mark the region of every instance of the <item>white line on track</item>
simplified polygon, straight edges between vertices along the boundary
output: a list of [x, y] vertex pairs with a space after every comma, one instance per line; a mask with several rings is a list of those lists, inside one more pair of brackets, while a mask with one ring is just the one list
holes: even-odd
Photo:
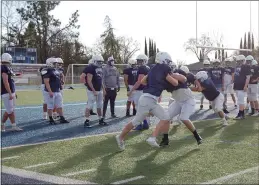
[[216, 183], [225, 181], [232, 178], [236, 176], [239, 176], [246, 173], [252, 172], [258, 170], [259, 170], [259, 166], [251, 168], [250, 168], [236, 173], [221, 177], [210, 181], [201, 183], [202, 184], [216, 184]]
[[28, 171], [21, 169], [14, 168], [5, 166], [2, 166], [2, 173], [6, 173], [7, 174], [19, 176], [19, 177], [32, 179], [40, 181], [49, 182], [52, 184], [97, 184], [92, 182], [86, 181], [77, 180], [68, 178], [60, 177], [55, 176], [41, 173]]
[[87, 169], [89, 170], [84, 170], [70, 173], [60, 175], [63, 176], [67, 176], [65, 177], [72, 176], [80, 174], [92, 172], [97, 170], [95, 169]]
[[137, 180], [144, 178], [146, 177], [144, 176], [137, 176], [132, 178], [131, 178], [119, 181], [117, 181], [110, 184], [122, 184]]
[[49, 162], [47, 163], [42, 163], [34, 165], [32, 165], [24, 167], [24, 169], [28, 169], [37, 167], [44, 166], [56, 163], [57, 162]]
[[20, 156], [10, 156], [12, 157], [8, 157], [2, 158], [2, 161], [7, 160], [20, 158]]
[[[120, 133], [122, 131], [117, 131], [119, 132], [112, 132], [101, 134], [90, 135], [77, 137], [63, 139], [47, 141], [35, 143], [29, 144], [19, 145], [6, 147], [2, 147], [2, 150], [15, 148], [31, 146], [39, 145], [44, 144], [56, 142], [68, 141], [77, 139], [81, 139], [91, 137], [96, 137], [108, 135], [112, 135]], [[209, 119], [193, 121], [194, 122], [202, 122], [206, 121], [221, 120], [218, 118], [212, 118], [214, 119]], [[155, 125], [154, 127], [150, 127], [150, 129], [155, 128]]]

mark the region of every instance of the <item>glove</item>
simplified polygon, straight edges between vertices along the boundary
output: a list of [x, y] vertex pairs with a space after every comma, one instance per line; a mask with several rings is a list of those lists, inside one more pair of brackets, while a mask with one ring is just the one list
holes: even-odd
[[127, 92], [131, 91], [130, 90], [129, 86], [128, 88], [127, 86]]
[[120, 87], [118, 87], [117, 90], [118, 93], [120, 91]]

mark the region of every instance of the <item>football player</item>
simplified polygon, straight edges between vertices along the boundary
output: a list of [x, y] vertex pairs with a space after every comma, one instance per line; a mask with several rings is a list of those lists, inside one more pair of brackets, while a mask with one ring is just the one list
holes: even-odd
[[53, 114], [53, 109], [56, 107], [58, 113], [60, 117], [60, 123], [70, 123], [64, 118], [63, 111], [63, 99], [62, 95], [60, 91], [61, 82], [60, 77], [60, 73], [57, 69], [57, 62], [56, 58], [48, 58], [46, 62], [47, 68], [43, 69], [41, 72], [42, 76], [43, 75], [45, 87], [44, 95], [46, 99], [49, 119], [49, 123], [52, 124], [56, 124], [52, 116]]
[[47, 96], [44, 95], [45, 89], [45, 85], [43, 76], [41, 72], [42, 70], [47, 68], [47, 66], [44, 66], [40, 68], [39, 71], [39, 72], [41, 76], [41, 82], [42, 80], [41, 85], [41, 90], [43, 98], [43, 118], [44, 120], [48, 120], [47, 106], [47, 102], [45, 97]]
[[[141, 54], [136, 57], [138, 68], [137, 77], [137, 81], [129, 92], [127, 93], [128, 97], [133, 96], [133, 99], [136, 107], [138, 107], [138, 103], [139, 99], [143, 92], [143, 90], [145, 86], [142, 83], [141, 85], [141, 81], [145, 75], [147, 75], [150, 69], [147, 65], [148, 59], [148, 57], [144, 54]], [[149, 129], [149, 118], [151, 117], [146, 117], [148, 118], [144, 119], [143, 124], [141, 122], [140, 124], [136, 126], [135, 130], [142, 130]]]
[[[160, 104], [158, 104], [158, 100], [160, 96], [165, 89], [167, 85], [167, 81], [174, 86], [178, 86], [178, 81], [171, 76], [171, 70], [170, 66], [173, 64], [171, 57], [168, 53], [164, 52], [160, 52], [156, 54], [156, 58], [155, 60], [156, 64], [150, 71], [147, 76], [146, 75], [140, 83], [146, 83], [146, 88], [144, 88], [143, 93], [139, 99], [137, 113], [133, 120], [128, 123], [124, 128], [120, 134], [116, 136], [116, 140], [119, 148], [123, 151], [125, 149], [124, 140], [126, 136], [134, 127], [136, 125], [142, 122], [149, 113], [151, 113], [160, 119], [159, 125], [169, 124], [169, 116]], [[153, 138], [149, 139], [152, 140]]]
[[199, 71], [195, 76], [195, 83], [196, 87], [191, 87], [192, 91], [195, 91], [202, 92], [206, 99], [210, 101], [211, 101], [211, 105], [216, 114], [217, 112], [222, 121], [223, 126], [227, 126], [228, 124], [226, 119], [228, 119], [228, 116], [225, 115], [222, 108], [223, 108], [222, 103], [224, 101], [224, 97], [223, 94], [220, 93], [219, 89], [217, 89], [213, 82], [208, 76], [207, 72], [205, 71]]
[[236, 92], [237, 100], [239, 108], [239, 110], [238, 114], [235, 119], [244, 119], [245, 117], [244, 108], [245, 110], [245, 97], [247, 92], [248, 86], [250, 79], [251, 73], [250, 66], [246, 65], [245, 63], [246, 59], [244, 55], [238, 55], [236, 58], [236, 64], [234, 82], [234, 89]]
[[[195, 104], [196, 106], [195, 98], [192, 92], [188, 86], [190, 83], [194, 83], [195, 79], [194, 75], [193, 74], [189, 72], [189, 70], [187, 66], [181, 66], [180, 69], [174, 71], [174, 73], [178, 73], [186, 77], [184, 80], [178, 80], [179, 82], [177, 87], [168, 84], [167, 91], [172, 93], [172, 97], [175, 101], [169, 105], [168, 112], [170, 119], [173, 119], [175, 116], [179, 115], [179, 119], [193, 134], [198, 144], [198, 145], [202, 143], [202, 139], [198, 133], [195, 127], [189, 118], [195, 111]], [[164, 146], [168, 145], [169, 141], [168, 136], [169, 127], [168, 127], [163, 130], [164, 134], [162, 140], [162, 141], [159, 146]], [[157, 146], [157, 143], [151, 143], [152, 146]]]
[[[90, 111], [90, 115], [98, 115], [94, 112], [93, 112], [92, 108]], [[93, 60], [91, 58], [88, 63], [90, 65], [94, 64], [93, 63]], [[85, 83], [87, 83], [87, 78], [86, 76]]]
[[233, 86], [234, 80], [234, 71], [235, 71], [234, 67], [231, 66], [233, 60], [231, 58], [227, 58], [226, 60], [225, 58], [225, 67], [223, 69], [224, 73], [223, 82], [223, 90], [222, 88], [224, 95], [224, 100], [223, 107], [226, 114], [227, 112], [227, 104], [226, 106], [227, 100], [227, 95], [230, 94], [234, 103], [235, 107], [237, 107], [236, 103], [236, 99], [235, 98]]
[[14, 113], [16, 97], [15, 90], [15, 84], [13, 79], [12, 78], [14, 75], [13, 71], [11, 67], [12, 61], [12, 56], [8, 53], [3, 53], [1, 57], [1, 97], [3, 101], [5, 109], [6, 109], [3, 115], [2, 121], [1, 124], [1, 131], [5, 132], [5, 124], [9, 117], [12, 127], [11, 131], [21, 131], [22, 129], [17, 126], [15, 122], [15, 113]]
[[258, 63], [254, 60], [253, 56], [250, 55], [246, 57], [246, 64], [250, 66], [251, 66], [251, 77], [248, 86], [247, 96], [248, 100], [250, 103], [251, 109], [251, 113], [249, 113], [250, 116], [257, 115], [258, 113], [258, 104], [257, 97], [258, 87], [257, 82], [258, 84], [259, 70], [257, 64]]
[[[206, 71], [208, 74], [208, 72], [210, 69], [210, 61], [208, 60], [204, 60], [203, 64], [204, 68], [203, 68], [198, 71]], [[200, 105], [200, 109], [203, 109], [203, 104], [204, 98], [205, 98], [203, 94], [201, 96], [201, 100], [199, 101], [201, 101]], [[209, 107], [211, 110], [211, 106], [209, 103]]]
[[99, 124], [103, 126], [108, 124], [104, 121], [102, 114], [103, 98], [105, 93], [105, 89], [103, 87], [102, 80], [103, 76], [102, 71], [102, 65], [104, 61], [103, 57], [100, 55], [96, 55], [92, 57], [92, 64], [87, 66], [83, 71], [83, 72], [80, 77], [80, 81], [83, 82], [88, 81], [85, 84], [87, 88], [87, 99], [88, 97], [85, 113], [86, 121], [85, 119], [84, 126], [87, 127], [91, 127], [90, 122], [90, 110], [92, 110], [95, 102], [96, 102], [97, 112], [99, 119]]
[[[123, 72], [124, 76], [124, 82], [128, 92], [132, 89], [134, 85], [137, 81], [137, 73], [138, 69], [137, 64], [137, 60], [133, 59], [130, 59], [128, 62], [128, 63], [130, 67], [126, 68]], [[136, 115], [136, 111], [135, 104], [133, 100], [133, 95], [131, 94], [128, 98], [126, 108], [126, 116], [129, 117], [130, 115], [130, 107], [132, 103], [133, 109], [133, 113], [134, 117]]]

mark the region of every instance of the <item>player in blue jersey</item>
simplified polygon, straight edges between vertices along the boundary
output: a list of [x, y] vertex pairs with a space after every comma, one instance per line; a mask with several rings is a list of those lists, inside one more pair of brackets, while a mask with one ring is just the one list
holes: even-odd
[[224, 95], [224, 101], [223, 105], [224, 109], [223, 111], [226, 113], [228, 113], [227, 108], [227, 95], [230, 94], [234, 103], [235, 107], [237, 107], [236, 103], [236, 99], [235, 98], [233, 86], [234, 82], [234, 72], [235, 70], [233, 66], [232, 68], [232, 61], [234, 61], [230, 58], [228, 58], [224, 60], [225, 66], [223, 69], [223, 90], [222, 88]]
[[15, 84], [13, 79], [11, 78], [15, 75], [11, 67], [12, 61], [12, 56], [8, 53], [3, 53], [1, 57], [1, 96], [4, 106], [6, 110], [4, 111], [3, 116], [1, 123], [1, 131], [5, 132], [5, 124], [8, 119], [10, 120], [12, 127], [11, 131], [21, 131], [22, 129], [17, 126], [15, 122], [16, 120], [14, 111], [15, 109], [16, 94], [15, 93]]
[[[137, 60], [133, 59], [131, 59], [128, 61], [129, 67], [123, 70], [124, 77], [124, 82], [127, 89], [127, 92], [129, 92], [133, 87], [137, 81], [137, 73], [138, 71]], [[133, 96], [133, 94], [131, 94], [128, 98], [126, 108], [126, 116], [129, 117], [130, 115], [130, 109], [131, 103], [133, 106], [133, 115], [136, 115], [136, 110], [134, 101]]]
[[[133, 100], [137, 109], [138, 106], [138, 102], [141, 95], [143, 94], [143, 90], [145, 86], [141, 84], [141, 81], [145, 75], [147, 75], [150, 69], [147, 65], [148, 59], [148, 57], [144, 54], [141, 54], [136, 57], [138, 67], [137, 76], [137, 81], [129, 92], [127, 93], [128, 97], [133, 96]], [[140, 124], [136, 126], [135, 130], [142, 130], [149, 129], [149, 126], [150, 118], [148, 115], [146, 119], [144, 119], [143, 124], [141, 122]]]
[[165, 52], [158, 52], [155, 60], [156, 64], [150, 71], [147, 76], [142, 79], [142, 83], [146, 83], [146, 88], [144, 88], [143, 93], [139, 99], [137, 113], [133, 120], [128, 123], [124, 128], [120, 134], [116, 136], [116, 140], [119, 148], [124, 151], [125, 147], [124, 140], [127, 134], [137, 125], [142, 122], [149, 113], [151, 113], [160, 119], [160, 124], [169, 124], [169, 116], [160, 104], [158, 104], [158, 100], [163, 90], [165, 90], [167, 86], [167, 82], [171, 83], [174, 87], [178, 85], [178, 81], [171, 76], [171, 69], [170, 67], [173, 63], [169, 54]]
[[251, 72], [251, 77], [248, 86], [247, 96], [248, 100], [250, 103], [251, 108], [251, 112], [248, 114], [251, 116], [257, 116], [258, 114], [259, 109], [258, 104], [258, 87], [259, 69], [257, 63], [254, 59], [253, 56], [250, 55], [246, 57], [246, 64], [250, 66]]
[[237, 117], [236, 115], [236, 119], [244, 119], [245, 117], [244, 108], [245, 110], [245, 97], [247, 93], [248, 85], [250, 80], [251, 72], [250, 66], [245, 64], [246, 59], [244, 55], [238, 55], [236, 58], [236, 64], [234, 82], [234, 89], [236, 92], [237, 98], [237, 102], [239, 107], [239, 111]]
[[[204, 60], [203, 65], [204, 67], [199, 70], [200, 71], [206, 71], [208, 73], [211, 67], [211, 64], [209, 60]], [[201, 96], [200, 109], [203, 109], [203, 104], [204, 98], [205, 98], [203, 94]], [[209, 105], [210, 110], [211, 109], [211, 105]]]
[[41, 89], [43, 100], [43, 118], [44, 120], [48, 120], [47, 106], [47, 102], [44, 94], [45, 90], [45, 85], [43, 75], [41, 73], [42, 70], [47, 68], [47, 66], [44, 66], [40, 68], [39, 71], [39, 72], [41, 76]]
[[57, 111], [60, 116], [60, 123], [70, 123], [64, 118], [63, 111], [63, 98], [60, 91], [61, 82], [60, 77], [60, 73], [57, 69], [57, 62], [56, 58], [48, 58], [46, 62], [47, 68], [43, 69], [41, 73], [44, 79], [45, 88], [44, 89], [44, 95], [47, 102], [47, 106], [49, 119], [49, 123], [52, 124], [56, 124], [56, 123], [53, 118], [53, 110], [56, 106]]

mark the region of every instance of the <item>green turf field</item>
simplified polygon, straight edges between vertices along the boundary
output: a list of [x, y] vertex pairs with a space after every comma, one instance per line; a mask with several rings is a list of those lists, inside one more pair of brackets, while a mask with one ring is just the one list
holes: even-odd
[[[141, 134], [138, 132], [132, 132], [126, 141], [126, 150], [122, 152], [118, 152], [114, 134], [75, 139], [66, 141], [58, 141], [45, 144], [8, 149], [2, 150], [2, 157], [20, 156], [20, 158], [11, 160], [3, 161], [2, 165], [16, 168], [23, 168], [30, 165], [49, 162], [56, 162], [55, 164], [29, 169], [32, 171], [59, 176], [69, 173], [90, 169], [97, 169], [94, 171], [72, 176], [68, 178], [84, 180], [96, 183], [106, 184], [138, 176], [144, 176], [144, 178], [130, 182], [128, 184], [185, 184], [206, 182], [224, 176], [242, 171], [246, 169], [258, 166], [258, 159], [259, 147], [258, 143], [259, 123], [258, 118], [247, 117], [247, 119], [241, 121], [229, 120], [230, 126], [223, 128], [220, 121], [209, 121], [195, 122], [195, 125], [204, 140], [203, 144], [198, 147], [191, 133], [182, 125], [173, 127], [170, 132], [170, 140], [171, 142], [169, 147], [159, 149], [151, 148], [145, 141], [150, 134], [151, 130], [146, 131]], [[233, 184], [234, 183], [258, 184], [258, 171], [254, 171], [249, 173], [234, 177], [221, 183]]]
[[[29, 90], [27, 91], [16, 91], [18, 98], [16, 102], [16, 105], [38, 105], [42, 104], [42, 94], [40, 90]], [[87, 100], [86, 94], [86, 90], [83, 88], [75, 88], [75, 90], [69, 90], [71, 89], [64, 90], [64, 103], [65, 103], [86, 102]], [[126, 88], [121, 88], [121, 89], [117, 96], [117, 100], [124, 99], [128, 98], [127, 97], [127, 95]], [[169, 97], [171, 95], [165, 91], [164, 90], [163, 96], [165, 96]]]

